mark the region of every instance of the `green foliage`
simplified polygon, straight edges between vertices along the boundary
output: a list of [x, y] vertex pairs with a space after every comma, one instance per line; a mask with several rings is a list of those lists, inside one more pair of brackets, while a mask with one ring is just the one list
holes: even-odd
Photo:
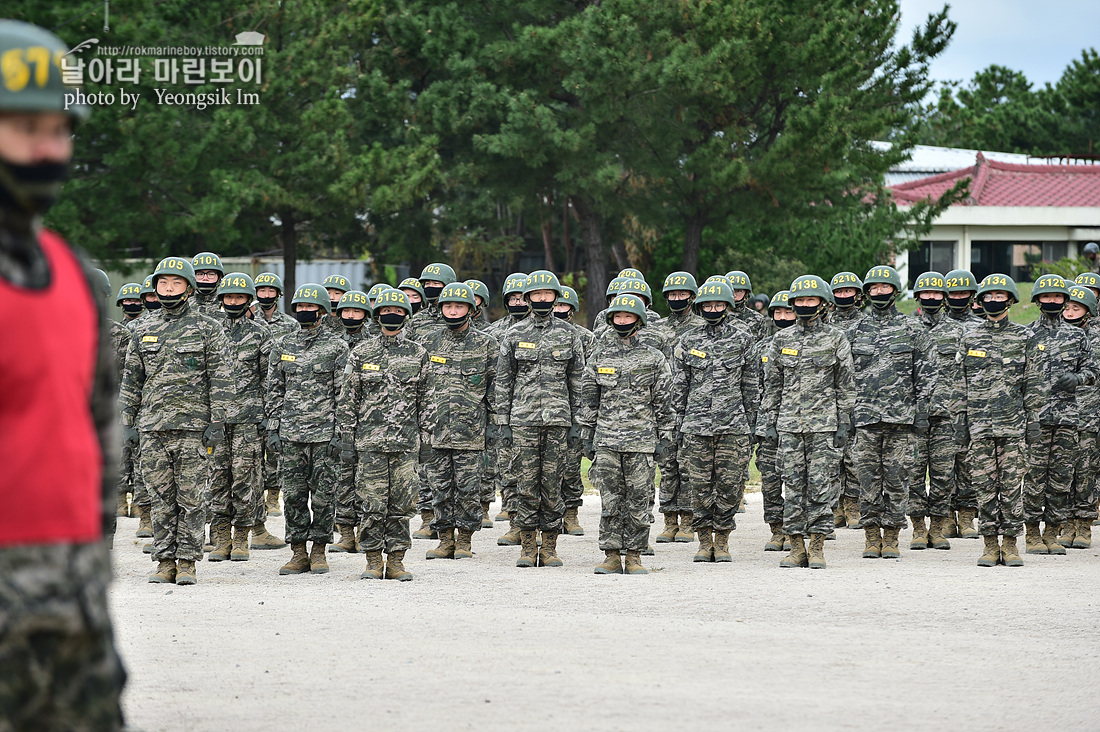
[[1056, 274], [1061, 276], [1069, 282], [1073, 282], [1078, 275], [1091, 270], [1091, 262], [1083, 258], [1075, 257], [1071, 258], [1067, 257], [1053, 262], [1038, 262], [1031, 269], [1031, 274], [1035, 279], [1043, 274]]

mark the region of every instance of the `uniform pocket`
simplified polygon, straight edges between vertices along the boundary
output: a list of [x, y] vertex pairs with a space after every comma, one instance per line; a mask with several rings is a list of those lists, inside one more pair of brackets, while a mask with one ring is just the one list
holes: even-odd
[[205, 354], [202, 345], [182, 345], [176, 348], [177, 355], [184, 367], [189, 370], [196, 371], [203, 370], [205, 366]]

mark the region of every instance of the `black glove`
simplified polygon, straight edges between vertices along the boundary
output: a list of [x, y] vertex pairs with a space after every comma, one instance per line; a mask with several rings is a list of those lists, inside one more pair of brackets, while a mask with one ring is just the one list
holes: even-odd
[[841, 449], [845, 447], [848, 441], [850, 430], [850, 425], [846, 422], [841, 422], [834, 433], [833, 440], [833, 447], [837, 449]]
[[915, 417], [914, 422], [914, 430], [917, 435], [924, 436], [928, 435], [930, 426], [929, 419], [927, 414], [918, 412]]
[[499, 425], [500, 444], [507, 448], [511, 448], [513, 445], [513, 433], [509, 425]]
[[486, 426], [486, 440], [489, 442], [495, 442], [499, 440], [500, 433], [499, 426], [492, 422], [489, 422]]
[[357, 456], [354, 443], [349, 441], [340, 441], [339, 446], [339, 457], [342, 463], [349, 465], [355, 464]]
[[574, 422], [568, 430], [566, 438], [570, 445], [574, 445], [582, 440], [583, 430], [583, 426]]
[[330, 441], [326, 447], [326, 453], [329, 458], [338, 458], [340, 454], [342, 446], [341, 440], [334, 436]]
[[1026, 426], [1025, 435], [1025, 440], [1028, 445], [1038, 442], [1041, 438], [1041, 428], [1039, 422], [1029, 421]]
[[226, 436], [224, 423], [220, 422], [214, 422], [209, 425], [203, 433], [202, 444], [206, 448], [210, 449], [224, 442]]
[[139, 445], [139, 432], [133, 427], [124, 425], [122, 428], [122, 436], [125, 444], [132, 449], [136, 449]]
[[656, 447], [655, 456], [659, 462], [665, 461], [671, 457], [675, 446], [672, 431], [661, 431], [659, 435]]
[[594, 440], [590, 438], [584, 441], [582, 447], [582, 455], [591, 461], [594, 460], [595, 455]]
[[1081, 383], [1082, 379], [1080, 375], [1076, 373], [1070, 372], [1062, 375], [1056, 380], [1052, 390], [1057, 391], [1074, 392]]
[[779, 436], [776, 428], [773, 424], [773, 426], [768, 426], [765, 431], [765, 438], [771, 441], [778, 442]]
[[267, 432], [266, 443], [268, 451], [274, 453], [279, 452], [281, 446], [281, 442], [278, 430], [272, 430]]

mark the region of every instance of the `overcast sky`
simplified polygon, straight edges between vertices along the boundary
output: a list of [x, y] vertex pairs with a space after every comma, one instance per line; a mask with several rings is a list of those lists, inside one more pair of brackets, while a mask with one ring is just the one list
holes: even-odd
[[[1100, 0], [956, 0], [950, 3], [949, 17], [958, 24], [953, 40], [945, 51], [931, 66], [932, 77], [938, 81], [955, 80], [969, 81], [976, 72], [994, 64], [1022, 71], [1035, 88], [1041, 88], [1044, 82], [1055, 83], [1072, 59], [1080, 58], [1081, 49], [1100, 46]], [[908, 43], [915, 25], [923, 23], [929, 14], [943, 8], [944, 0], [899, 0], [902, 14], [898, 37], [899, 43]]]

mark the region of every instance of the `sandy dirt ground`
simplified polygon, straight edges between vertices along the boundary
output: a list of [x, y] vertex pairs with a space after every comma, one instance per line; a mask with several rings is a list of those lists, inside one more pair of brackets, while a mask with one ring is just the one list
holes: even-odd
[[[580, 516], [587, 535], [559, 541], [564, 568], [515, 569], [519, 548], [495, 546], [503, 524], [476, 534], [474, 560], [424, 560], [424, 552], [436, 542], [416, 541], [405, 565], [416, 575], [413, 582], [359, 580], [363, 556], [331, 553], [328, 575], [277, 576], [290, 550], [254, 552], [249, 563], [199, 563], [197, 587], [156, 586], [145, 581], [154, 566], [133, 535], [137, 519], [119, 519], [112, 600], [118, 644], [130, 674], [124, 702], [129, 724], [141, 730], [323, 730], [724, 729], [1017, 729], [1096, 730], [1100, 724], [1100, 550], [1070, 551], [1068, 556], [1026, 556], [1024, 568], [978, 568], [981, 540], [952, 540], [951, 551], [908, 551], [909, 530], [902, 533], [902, 560], [862, 560], [862, 532], [843, 529], [826, 546], [828, 570], [779, 569], [780, 554], [761, 551], [767, 536], [760, 495], [752, 493], [731, 540], [733, 564], [693, 564], [694, 544], [656, 544], [657, 556], [644, 558], [648, 576], [596, 576], [599, 499], [588, 495]], [[281, 534], [282, 519], [271, 519], [269, 529]]]

